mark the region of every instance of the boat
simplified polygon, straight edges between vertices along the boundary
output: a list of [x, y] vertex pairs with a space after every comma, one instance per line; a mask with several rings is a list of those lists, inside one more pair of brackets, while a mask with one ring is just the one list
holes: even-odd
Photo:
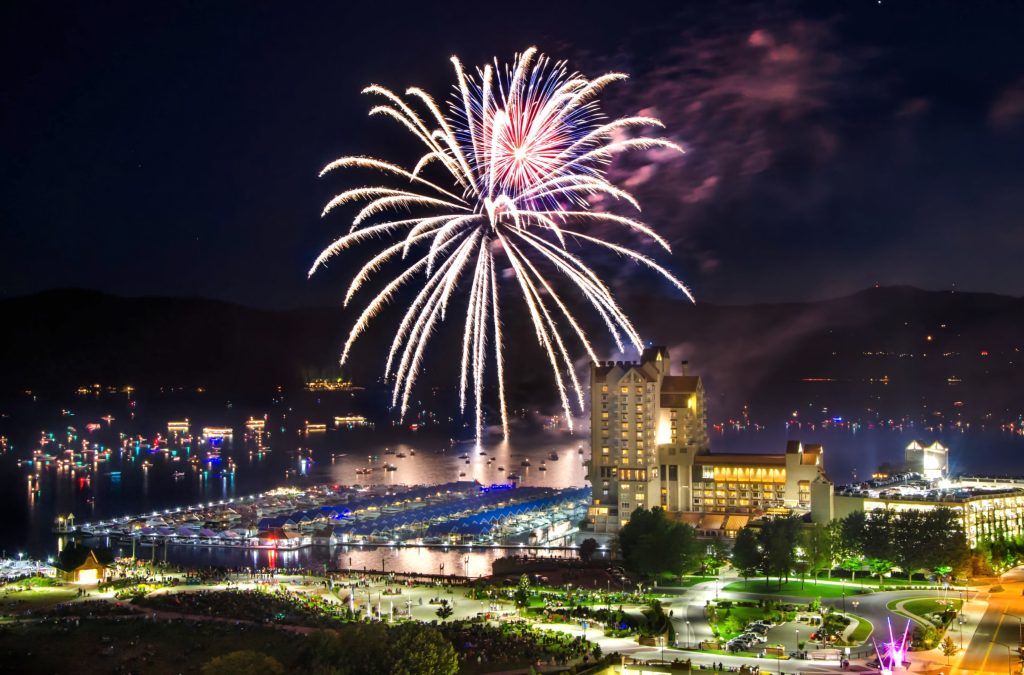
[[503, 472], [505, 470], [503, 466], [499, 466], [498, 469], [498, 471]]
[[468, 454], [464, 453], [458, 456], [461, 459], [469, 459], [469, 458]]
[[404, 458], [407, 456], [406, 454], [402, 452], [398, 452], [396, 455], [397, 458]]
[[507, 479], [512, 481], [516, 481], [521, 480], [522, 476], [517, 473], [511, 473], [507, 474]]
[[556, 461], [559, 459], [558, 455], [556, 452], [552, 452], [548, 455], [549, 460]]
[[184, 477], [185, 476], [185, 472], [181, 471], [175, 471], [173, 475], [175, 479], [180, 479]]
[[542, 464], [541, 464], [538, 469], [540, 471], [547, 471], [547, 469], [546, 465]]
[[399, 468], [395, 465], [391, 464], [386, 464], [385, 466], [385, 470], [390, 472], [395, 471]]
[[371, 473], [373, 469], [369, 468], [357, 468], [356, 471], [357, 475], [367, 475]]
[[531, 465], [529, 459], [527, 459], [523, 461], [522, 460], [521, 465], [523, 467], [530, 467]]
[[467, 464], [467, 465], [471, 463], [470, 460], [466, 459], [464, 463]]
[[409, 453], [411, 457], [416, 455], [416, 453], [415, 449], [410, 449]]
[[465, 477], [467, 474], [464, 472], [460, 472], [459, 475], [460, 479], [462, 477]]

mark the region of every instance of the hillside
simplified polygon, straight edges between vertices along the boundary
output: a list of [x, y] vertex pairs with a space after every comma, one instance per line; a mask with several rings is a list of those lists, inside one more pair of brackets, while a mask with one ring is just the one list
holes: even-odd
[[[1002, 420], [1016, 418], [1024, 407], [1018, 394], [1024, 390], [1024, 299], [977, 293], [930, 292], [907, 287], [874, 288], [846, 297], [817, 302], [748, 306], [692, 305], [679, 301], [647, 297], [623, 300], [645, 337], [672, 347], [674, 359], [690, 359], [692, 369], [706, 377], [714, 419], [736, 416], [747, 403], [753, 416], [765, 421], [795, 410], [814, 419], [833, 414], [864, 418], [926, 415], [934, 419]], [[67, 389], [94, 382], [143, 386], [200, 386], [230, 392], [268, 391], [275, 386], [298, 387], [307, 373], [332, 369], [352, 316], [340, 309], [262, 310], [197, 298], [127, 298], [67, 289], [0, 301], [6, 329], [0, 336], [0, 390]], [[527, 348], [508, 351], [510, 388], [515, 400], [544, 406], [549, 382], [546, 359], [536, 347], [529, 324], [511, 305], [505, 314], [507, 344], [525, 344]], [[346, 374], [363, 384], [376, 382], [394, 322], [384, 321], [360, 345]], [[458, 331], [439, 334], [423, 384], [449, 387], [453, 381], [448, 365], [457, 361]]]

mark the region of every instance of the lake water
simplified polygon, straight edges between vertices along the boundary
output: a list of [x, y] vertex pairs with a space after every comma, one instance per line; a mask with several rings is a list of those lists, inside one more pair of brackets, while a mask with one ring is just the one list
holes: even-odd
[[[45, 557], [56, 553], [56, 537], [49, 531], [58, 514], [74, 513], [79, 523], [253, 494], [278, 486], [323, 483], [440, 483], [462, 479], [489, 483], [502, 482], [509, 471], [523, 474], [523, 484], [561, 487], [586, 485], [583, 461], [589, 445], [585, 435], [544, 430], [536, 425], [516, 424], [511, 443], [484, 443], [485, 458], [477, 456], [471, 443], [452, 444], [451, 436], [467, 433], [428, 423], [442, 415], [424, 406], [415, 419], [427, 423], [417, 431], [388, 424], [380, 414], [376, 429], [346, 429], [304, 434], [305, 421], [331, 424], [334, 415], [374, 412], [370, 395], [345, 393], [315, 394], [306, 392], [255, 403], [222, 400], [207, 394], [173, 392], [150, 395], [101, 394], [60, 400], [25, 397], [4, 404], [0, 427], [8, 448], [0, 458], [0, 553]], [[940, 440], [951, 448], [951, 466], [956, 472], [1016, 474], [1024, 453], [1024, 438], [994, 431], [928, 433], [914, 429], [796, 430], [780, 425], [761, 430], [712, 434], [714, 451], [781, 452], [788, 438], [824, 444], [827, 473], [839, 484], [866, 476], [883, 461], [900, 461], [904, 447], [911, 439]], [[167, 556], [181, 563], [203, 565], [350, 566], [358, 568], [434, 572], [481, 574], [489, 572], [491, 559], [508, 553], [501, 550], [358, 549], [313, 549], [277, 554], [171, 546]], [[58, 455], [57, 441], [79, 448], [84, 441], [114, 448], [109, 461], [74, 471], [18, 465], [38, 448], [42, 433], [54, 433], [55, 441], [43, 450]], [[142, 446], [121, 452], [124, 438], [167, 436], [167, 421], [189, 418], [195, 441], [174, 448], [179, 458]], [[205, 425], [236, 427], [235, 436], [219, 447], [220, 463], [192, 466], [190, 457], [205, 459], [212, 448], [198, 436]], [[261, 441], [245, 437], [243, 423], [250, 417], [267, 417], [267, 432]], [[358, 467], [380, 466], [385, 462], [395, 463], [397, 471], [357, 475]], [[553, 450], [561, 459], [547, 462], [546, 473], [537, 469]], [[405, 454], [405, 458], [385, 454], [386, 448]], [[465, 452], [473, 456], [469, 464], [458, 456]], [[100, 426], [91, 432], [85, 429], [91, 422]], [[529, 457], [532, 467], [520, 466]], [[151, 555], [149, 548], [136, 554]]]

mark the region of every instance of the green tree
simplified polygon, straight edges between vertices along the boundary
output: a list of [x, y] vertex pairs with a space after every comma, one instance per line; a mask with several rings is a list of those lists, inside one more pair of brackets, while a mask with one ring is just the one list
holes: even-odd
[[656, 507], [650, 510], [639, 508], [632, 513], [629, 521], [620, 531], [617, 539], [626, 567], [633, 571], [646, 575], [653, 575], [666, 572], [679, 575], [696, 570], [699, 566], [701, 548], [693, 528], [687, 524], [668, 520], [662, 508]]
[[844, 518], [840, 520], [838, 545], [840, 557], [844, 559], [863, 557], [865, 553], [865, 546], [867, 523], [867, 515], [862, 511], [853, 511]]
[[859, 556], [852, 556], [842, 560], [840, 566], [845, 570], [851, 573], [851, 580], [855, 581], [857, 572], [863, 569], [865, 562], [863, 557]]
[[454, 675], [458, 672], [458, 657], [451, 643], [436, 629], [418, 623], [403, 623], [391, 628], [387, 651], [392, 657], [388, 665], [388, 672], [394, 675]]
[[597, 540], [593, 538], [587, 538], [581, 542], [578, 551], [580, 559], [584, 561], [589, 561], [597, 551], [599, 547]]
[[867, 561], [868, 567], [872, 575], [878, 577], [879, 581], [879, 588], [883, 586], [884, 582], [883, 578], [892, 571], [893, 563], [888, 560], [877, 558], [872, 558]]
[[668, 642], [674, 642], [675, 634], [674, 628], [660, 601], [652, 599], [647, 608], [641, 612], [645, 618], [645, 623], [642, 632], [647, 635], [665, 635]]
[[802, 532], [802, 543], [808, 568], [816, 582], [821, 571], [830, 570], [834, 562], [834, 528], [830, 528], [828, 525], [816, 523]]
[[898, 538], [898, 532], [901, 528], [899, 515], [892, 509], [878, 509], [871, 512], [866, 519], [863, 538], [862, 554], [867, 558], [891, 561], [895, 560], [897, 553], [896, 542]]
[[442, 599], [435, 613], [438, 618], [443, 621], [451, 617], [453, 613], [453, 609], [447, 600]]
[[516, 589], [513, 594], [513, 599], [515, 604], [518, 609], [523, 609], [529, 606], [530, 592], [530, 581], [527, 575], [523, 574], [518, 581]]
[[757, 532], [749, 527], [743, 527], [738, 531], [732, 552], [732, 564], [739, 571], [745, 582], [761, 569], [764, 559], [763, 553], [759, 544]]
[[950, 657], [954, 656], [959, 652], [959, 648], [956, 642], [951, 636], [948, 635], [941, 641], [940, 645], [943, 655]]
[[202, 675], [250, 675], [255, 672], [267, 675], [283, 675], [285, 671], [284, 667], [277, 659], [259, 652], [250, 650], [239, 650], [215, 657], [202, 666]]
[[796, 561], [796, 556], [795, 552], [800, 534], [801, 522], [799, 518], [791, 517], [787, 518], [777, 518], [762, 525], [759, 539], [761, 548], [764, 555], [763, 571], [766, 577], [773, 575], [779, 579], [779, 588], [783, 583], [783, 577], [787, 581]]
[[[947, 507], [940, 507], [924, 513], [921, 532], [925, 533], [927, 540], [922, 547], [924, 553], [921, 568], [930, 569], [946, 566], [956, 569], [961, 567], [969, 557], [970, 553], [962, 520], [957, 513]], [[1019, 547], [1014, 547], [1013, 559], [1015, 563]]]

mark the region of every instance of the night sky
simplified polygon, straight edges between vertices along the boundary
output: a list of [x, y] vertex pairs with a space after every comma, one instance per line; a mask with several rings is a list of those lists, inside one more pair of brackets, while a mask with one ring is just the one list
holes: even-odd
[[645, 207], [645, 219], [673, 241], [672, 269], [689, 282], [700, 300], [741, 303], [833, 296], [880, 283], [1024, 294], [1020, 262], [1024, 253], [1024, 3], [870, 0], [785, 3], [540, 2], [399, 5], [391, 2], [45, 2], [14, 0], [0, 6], [0, 53], [4, 67], [0, 98], [0, 296], [9, 297], [55, 287], [93, 288], [121, 294], [200, 295], [273, 308], [337, 303], [352, 269], [343, 260], [309, 282], [304, 274], [320, 249], [349, 227], [343, 213], [319, 219], [325, 201], [349, 185], [342, 176], [316, 177], [322, 166], [342, 154], [371, 154], [403, 161], [415, 156], [406, 134], [384, 119], [366, 117], [371, 102], [359, 89], [373, 81], [399, 90], [416, 83], [442, 99], [451, 83], [450, 54], [473, 66], [533, 45], [592, 77], [608, 69], [629, 72], [633, 79], [606, 90], [605, 109], [615, 114], [652, 113], [666, 121], [667, 135], [688, 149], [683, 158], [656, 153], [628, 155], [611, 168], [617, 182], [633, 190]]

